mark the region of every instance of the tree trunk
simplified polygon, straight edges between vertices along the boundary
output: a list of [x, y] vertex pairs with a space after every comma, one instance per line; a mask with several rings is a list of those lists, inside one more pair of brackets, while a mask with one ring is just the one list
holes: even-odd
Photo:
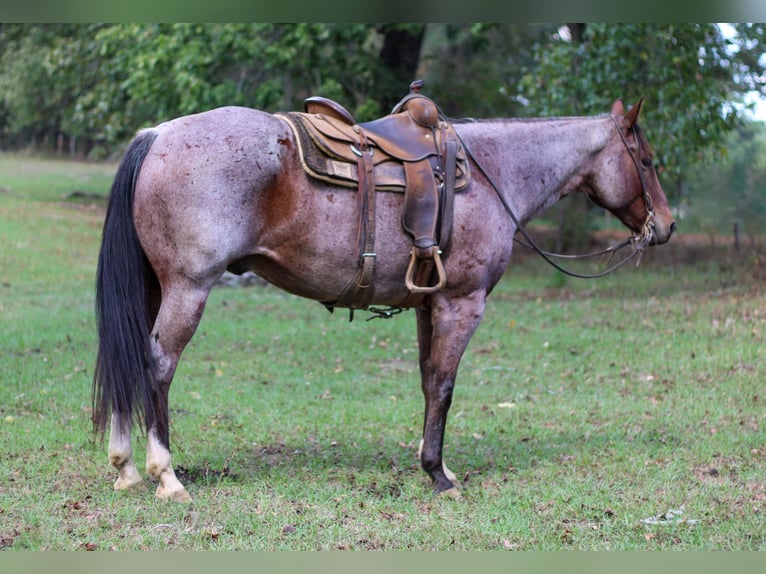
[[418, 67], [422, 43], [425, 33], [425, 25], [412, 25], [386, 24], [381, 27], [381, 32], [384, 36], [384, 40], [380, 55], [381, 60], [384, 65], [384, 71], [378, 83], [381, 92], [379, 97], [384, 113], [390, 111], [409, 90], [409, 84], [413, 81]]
[[[572, 195], [565, 203], [566, 209], [560, 204], [557, 239], [557, 245], [561, 252], [577, 251], [585, 247], [588, 241], [592, 228], [589, 211], [589, 201], [584, 194], [577, 193]], [[582, 23], [568, 23], [567, 26], [570, 32], [571, 40], [574, 44], [582, 43], [586, 24]]]

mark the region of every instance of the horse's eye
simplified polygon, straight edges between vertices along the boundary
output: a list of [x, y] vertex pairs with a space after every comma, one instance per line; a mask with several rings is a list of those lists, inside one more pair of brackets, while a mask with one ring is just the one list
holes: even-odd
[[652, 159], [650, 158], [643, 158], [641, 161], [642, 165], [647, 168], [652, 167], [653, 163]]

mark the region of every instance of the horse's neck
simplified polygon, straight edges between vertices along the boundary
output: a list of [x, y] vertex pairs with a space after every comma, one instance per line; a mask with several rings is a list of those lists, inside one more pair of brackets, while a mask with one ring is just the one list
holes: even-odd
[[581, 117], [526, 120], [482, 120], [477, 122], [461, 123], [456, 126], [461, 137], [475, 158], [504, 195], [522, 222], [526, 222], [538, 216], [575, 188], [587, 173], [591, 158], [607, 145], [612, 127], [608, 117]]

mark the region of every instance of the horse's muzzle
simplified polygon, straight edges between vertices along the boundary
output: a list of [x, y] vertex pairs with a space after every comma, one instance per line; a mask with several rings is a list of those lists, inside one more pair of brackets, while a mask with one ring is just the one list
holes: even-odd
[[660, 245], [669, 241], [676, 229], [676, 222], [672, 221], [667, 225], [663, 225], [659, 222], [655, 222], [652, 236], [649, 245]]

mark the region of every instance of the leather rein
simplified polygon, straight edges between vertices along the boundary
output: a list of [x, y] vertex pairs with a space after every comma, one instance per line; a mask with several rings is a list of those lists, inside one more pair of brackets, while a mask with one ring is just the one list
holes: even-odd
[[[622, 141], [636, 168], [642, 188], [642, 193], [647, 213], [641, 232], [633, 235], [620, 243], [597, 252], [580, 255], [567, 255], [552, 253], [541, 249], [530, 236], [517, 217], [508, 202], [492, 179], [468, 148], [463, 141], [463, 146], [468, 156], [473, 162], [492, 187], [520, 233], [524, 236], [526, 243], [514, 237], [514, 241], [537, 252], [545, 261], [559, 271], [569, 276], [584, 279], [590, 279], [602, 277], [614, 271], [638, 255], [636, 266], [640, 263], [642, 253], [650, 243], [654, 235], [654, 216], [652, 200], [648, 188], [638, 157], [631, 150], [624, 133], [614, 115], [610, 115], [616, 127]], [[601, 272], [593, 274], [582, 274], [567, 270], [555, 262], [552, 258], [563, 259], [580, 259], [600, 256], [609, 254], [609, 260], [618, 251], [628, 245], [632, 245], [633, 252], [622, 260]], [[630, 129], [636, 138], [640, 152], [641, 140], [634, 126]]]

